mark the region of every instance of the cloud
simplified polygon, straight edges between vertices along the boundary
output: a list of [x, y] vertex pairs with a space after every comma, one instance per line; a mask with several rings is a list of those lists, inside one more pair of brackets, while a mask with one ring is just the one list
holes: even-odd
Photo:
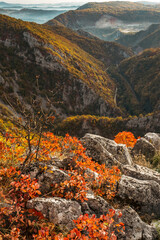
[[109, 27], [113, 28], [116, 28], [122, 25], [123, 23], [123, 22], [112, 16], [108, 15], [104, 15], [95, 23], [95, 27], [98, 28], [111, 28]]

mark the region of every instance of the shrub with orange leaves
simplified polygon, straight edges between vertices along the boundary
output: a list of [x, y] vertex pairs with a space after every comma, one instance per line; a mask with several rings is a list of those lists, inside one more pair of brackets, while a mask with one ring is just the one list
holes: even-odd
[[68, 240], [71, 239], [75, 240], [78, 239], [83, 239], [90, 240], [88, 239], [96, 240], [98, 239], [103, 240], [116, 240], [117, 238], [114, 232], [115, 229], [119, 231], [122, 231], [122, 226], [124, 230], [124, 225], [123, 223], [115, 224], [115, 222], [113, 218], [115, 214], [115, 210], [111, 209], [110, 209], [108, 214], [105, 216], [106, 215], [101, 215], [100, 218], [96, 218], [95, 214], [90, 217], [86, 214], [83, 216], [81, 216], [76, 220], [73, 222], [76, 224], [76, 228], [72, 230], [71, 231], [69, 235], [68, 233]]
[[[41, 136], [39, 137], [31, 132], [28, 134], [24, 132], [19, 133], [17, 128], [13, 128], [14, 132], [10, 133], [9, 130], [2, 139], [3, 140], [2, 149], [2, 159], [4, 163], [18, 163], [24, 166], [29, 160], [29, 162], [45, 160], [46, 162], [52, 160], [50, 159], [56, 155], [64, 158], [70, 156], [72, 157], [72, 162], [74, 162], [76, 166], [75, 170], [71, 168], [67, 171], [71, 178], [68, 182], [62, 183], [58, 187], [58, 191], [53, 193], [57, 196], [69, 198], [83, 201], [86, 200], [86, 193], [88, 188], [92, 188], [94, 192], [100, 195], [105, 195], [109, 198], [114, 197], [115, 187], [120, 178], [120, 171], [115, 167], [112, 169], [107, 169], [104, 165], [100, 165], [92, 161], [85, 153], [85, 149], [77, 138], [69, 136], [67, 133], [64, 138], [56, 137], [53, 133], [47, 132], [41, 133]], [[87, 179], [91, 178], [91, 174], [88, 174], [88, 170], [97, 173], [98, 176], [97, 179], [90, 181]]]
[[124, 131], [119, 133], [115, 136], [115, 137], [114, 141], [119, 144], [120, 142], [120, 144], [124, 144], [128, 147], [132, 147], [132, 149], [135, 145], [137, 141], [140, 137], [136, 139], [133, 134], [134, 133]]
[[[115, 230], [118, 232], [122, 232], [125, 228], [123, 223], [122, 222], [118, 223], [115, 223], [114, 218], [115, 214], [115, 210], [111, 209], [110, 209], [108, 214], [106, 215], [102, 215], [98, 218], [94, 215], [90, 216], [90, 218], [88, 214], [82, 215], [76, 220], [74, 220], [75, 226], [75, 228], [70, 231], [65, 238], [62, 234], [55, 235], [53, 239], [49, 233], [49, 229], [46, 229], [46, 233], [45, 231], [39, 231], [38, 235], [36, 235], [34, 239], [37, 240], [42, 240], [40, 239], [49, 240], [78, 240], [116, 240], [117, 238], [114, 232]], [[121, 217], [121, 213], [120, 211], [117, 217], [119, 218]], [[47, 233], [47, 238], [46, 236]]]
[[[92, 189], [95, 193], [101, 196], [105, 196], [109, 199], [115, 196], [116, 186], [121, 176], [120, 170], [115, 166], [110, 169], [106, 168], [105, 164], [101, 165], [95, 162], [85, 154], [85, 149], [80, 141], [76, 138], [69, 137], [68, 133], [62, 141], [61, 139], [61, 152], [65, 155], [72, 153], [72, 162], [75, 163], [68, 166], [67, 172], [71, 179], [64, 182], [54, 186], [53, 195], [55, 196], [78, 200], [83, 201], [88, 199], [86, 197], [88, 189]], [[96, 174], [96, 179], [94, 175], [94, 174]]]
[[[25, 237], [31, 234], [34, 225], [39, 218], [40, 220], [40, 216], [44, 217], [42, 214], [34, 210], [27, 209], [26, 205], [29, 200], [36, 197], [40, 195], [39, 186], [36, 179], [31, 179], [30, 176], [22, 174], [14, 168], [10, 167], [9, 169], [5, 168], [0, 170], [0, 187], [1, 185], [0, 193], [0, 197], [2, 202], [4, 202], [4, 207], [0, 207], [0, 230], [3, 234], [5, 239], [12, 239], [18, 240], [20, 235]], [[8, 185], [7, 189], [3, 188], [5, 181], [7, 181]], [[6, 231], [10, 231], [10, 234], [5, 234]]]
[[[55, 155], [63, 159], [63, 158], [70, 157], [73, 161], [65, 170], [69, 176], [71, 178], [57, 185], [53, 185], [53, 196], [63, 197], [80, 201], [87, 201], [87, 192], [90, 188], [96, 194], [110, 198], [114, 197], [116, 190], [116, 185], [120, 178], [121, 174], [119, 169], [115, 166], [108, 170], [105, 165], [101, 165], [94, 161], [85, 154], [85, 149], [77, 138], [72, 137], [67, 134], [64, 138], [55, 136], [52, 132], [41, 132], [40, 135], [31, 131], [27, 132], [14, 126], [9, 124], [5, 129], [4, 134], [0, 134], [0, 149], [1, 159], [0, 163], [1, 167], [0, 174], [0, 200], [6, 204], [6, 206], [0, 208], [0, 236], [3, 236], [3, 240], [10, 239], [19, 240], [23, 239], [46, 240], [67, 240], [82, 239], [86, 240], [91, 239], [102, 239], [112, 240], [117, 238], [114, 233], [114, 229], [119, 229], [123, 224], [115, 225], [113, 217], [115, 213], [112, 209], [106, 216], [101, 216], [99, 219], [94, 216], [90, 217], [87, 215], [82, 216], [77, 220], [75, 220], [76, 229], [74, 229], [65, 237], [61, 234], [57, 235], [54, 228], [54, 225], [45, 224], [43, 223], [44, 219], [42, 214], [33, 209], [27, 209], [26, 205], [28, 200], [40, 195], [39, 185], [36, 179], [32, 179], [27, 175], [23, 175], [19, 169], [23, 169], [28, 162], [37, 161], [50, 161]], [[53, 118], [49, 120], [55, 120]]]
[[[102, 215], [98, 218], [97, 219], [95, 215], [90, 216], [90, 218], [88, 214], [82, 215], [76, 220], [74, 220], [75, 226], [75, 228], [70, 231], [65, 238], [61, 233], [57, 235], [56, 236], [55, 232], [50, 232], [50, 228], [48, 227], [43, 228], [38, 231], [38, 234], [32, 235], [34, 236], [34, 240], [82, 240], [117, 240], [117, 238], [115, 234], [115, 231], [119, 232], [123, 232], [125, 228], [123, 223], [122, 222], [116, 223], [114, 219], [115, 215], [115, 210], [111, 209], [110, 209], [108, 214], [106, 215]], [[120, 211], [117, 217], [120, 218], [122, 214]]]
[[39, 229], [37, 234], [33, 234], [33, 239], [36, 240], [44, 240], [42, 239], [47, 240], [52, 240], [53, 239], [50, 232], [51, 229], [50, 228], [46, 226], [42, 226], [40, 230]]

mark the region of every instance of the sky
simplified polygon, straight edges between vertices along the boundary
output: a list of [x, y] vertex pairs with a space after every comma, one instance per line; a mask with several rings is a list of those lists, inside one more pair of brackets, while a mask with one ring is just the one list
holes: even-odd
[[54, 4], [55, 3], [70, 2], [74, 3], [75, 1], [76, 3], [83, 2], [103, 2], [103, 0], [6, 0], [6, 1], [4, 0], [4, 2], [11, 3], [20, 3], [22, 4], [27, 3], [25, 4], [29, 3], [36, 4], [42, 3], [47, 4], [45, 3], [50, 3]]
[[[7, 1], [3, 0], [2, 1], [9, 3], [14, 3], [29, 4], [35, 4], [46, 3], [44, 4], [49, 3], [53, 3], [51, 4], [57, 3], [68, 2], [77, 3], [81, 2], [85, 3], [90, 2], [105, 2], [105, 0], [5, 0]], [[160, 2], [160, 0], [148, 0], [150, 2]], [[131, 0], [134, 1], [139, 1], [137, 0]], [[146, 1], [147, 1], [147, 0], [143, 0]]]

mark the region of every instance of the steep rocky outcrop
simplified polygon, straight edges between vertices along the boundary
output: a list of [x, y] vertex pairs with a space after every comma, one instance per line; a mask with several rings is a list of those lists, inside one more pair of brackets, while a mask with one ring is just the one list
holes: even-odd
[[[143, 136], [148, 132], [160, 132], [160, 111], [154, 113], [143, 116], [136, 117], [136, 116], [125, 118], [118, 117], [116, 118], [100, 117], [88, 115], [84, 115], [80, 116], [80, 115], [72, 117], [69, 117], [63, 120], [56, 126], [55, 131], [57, 133], [61, 135], [66, 135], [64, 134], [68, 133], [73, 136], [82, 137], [87, 133], [89, 133], [99, 135], [108, 138], [113, 139], [119, 132], [126, 131], [131, 131], [136, 137]], [[150, 139], [149, 142], [151, 141]]]
[[4, 94], [7, 95], [7, 98], [13, 105], [17, 98], [21, 102], [29, 104], [30, 95], [35, 98], [40, 102], [44, 109], [48, 109], [47, 102], [48, 98], [52, 106], [52, 111], [55, 111], [62, 116], [66, 115], [88, 113], [102, 115], [113, 115], [120, 114], [120, 112], [114, 103], [114, 84], [105, 71], [105, 67], [103, 63], [93, 57], [73, 42], [60, 34], [58, 34], [58, 30], [55, 31], [50, 27], [46, 25], [40, 25], [33, 23], [29, 23], [14, 19], [6, 16], [0, 15], [0, 19], [1, 23], [0, 28], [0, 49], [2, 58], [1, 59], [0, 73], [2, 85], [0, 90], [1, 92], [1, 100], [6, 101]]
[[134, 132], [138, 137], [138, 135], [142, 136], [146, 134], [148, 132], [155, 132], [159, 133], [160, 131], [160, 111], [158, 111], [152, 114], [149, 114], [145, 116], [141, 116], [133, 118], [132, 118], [128, 121], [127, 121], [126, 125], [126, 129]]
[[114, 65], [118, 65], [121, 61], [129, 57], [133, 56], [133, 53], [131, 49], [116, 43], [104, 41], [85, 31], [81, 30], [74, 31], [70, 29], [63, 26], [59, 27], [61, 26], [56, 27], [55, 25], [55, 21], [58, 22], [57, 20], [53, 19], [45, 24], [51, 27], [53, 32], [58, 34], [62, 36], [71, 41], [87, 52], [95, 58], [101, 61], [106, 67], [107, 68], [110, 66]]
[[[144, 52], [141, 57], [125, 59], [132, 56], [132, 51], [115, 43], [111, 43], [97, 39], [79, 35], [73, 31], [66, 28], [55, 20], [43, 25], [39, 25], [34, 23], [28, 23], [1, 15], [0, 18], [1, 22], [0, 29], [0, 50], [1, 54], [0, 77], [1, 86], [0, 90], [1, 100], [4, 105], [11, 101], [13, 106], [16, 106], [17, 100], [28, 107], [31, 98], [38, 101], [44, 110], [49, 110], [64, 118], [71, 115], [86, 114], [105, 116], [110, 116], [114, 117], [122, 114], [122, 112], [134, 114], [147, 113], [159, 109], [159, 90], [156, 86], [158, 77], [156, 73], [158, 64], [154, 64], [158, 59], [159, 54], [157, 49], [154, 53], [149, 53], [149, 59]], [[143, 75], [143, 79], [139, 76], [139, 81], [133, 76], [137, 76], [137, 71], [141, 72], [138, 67], [140, 63], [144, 69], [148, 61], [150, 61], [152, 66], [155, 70]], [[122, 74], [125, 69], [129, 66], [130, 72]], [[116, 64], [120, 64], [118, 68], [112, 68]], [[143, 89], [141, 98], [139, 91]], [[133, 71], [131, 66], [136, 64]], [[152, 86], [149, 84], [152, 77]]]

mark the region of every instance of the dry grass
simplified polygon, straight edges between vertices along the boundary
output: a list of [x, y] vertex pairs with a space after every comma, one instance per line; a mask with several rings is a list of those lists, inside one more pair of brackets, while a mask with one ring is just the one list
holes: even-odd
[[134, 155], [133, 158], [133, 162], [137, 164], [148, 168], [153, 169], [153, 167], [149, 160], [147, 160], [145, 156], [142, 154], [136, 154], [138, 155]]

